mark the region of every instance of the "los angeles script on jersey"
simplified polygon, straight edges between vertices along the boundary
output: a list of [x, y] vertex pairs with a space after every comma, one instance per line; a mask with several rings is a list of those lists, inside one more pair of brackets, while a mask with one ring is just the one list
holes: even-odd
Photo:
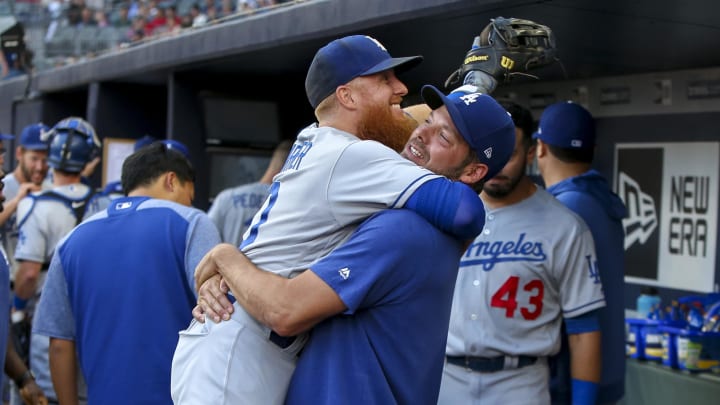
[[543, 250], [542, 243], [526, 240], [526, 233], [521, 233], [516, 241], [496, 241], [492, 242], [484, 241], [476, 241], [471, 244], [463, 256], [460, 263], [460, 267], [476, 265], [482, 265], [483, 271], [488, 271], [492, 270], [495, 264], [503, 262], [524, 261], [542, 262], [546, 260], [547, 256]]

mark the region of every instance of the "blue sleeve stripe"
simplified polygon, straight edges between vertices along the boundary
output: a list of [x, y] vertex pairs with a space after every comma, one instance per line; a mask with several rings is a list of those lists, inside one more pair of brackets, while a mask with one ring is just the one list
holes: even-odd
[[594, 310], [573, 318], [565, 318], [566, 329], [568, 334], [577, 334], [593, 332], [600, 330], [598, 310]]
[[436, 176], [435, 174], [429, 173], [422, 176], [421, 176], [416, 179], [411, 183], [399, 194], [397, 198], [392, 204], [389, 208], [396, 208], [396, 207], [399, 203], [399, 202], [404, 196], [410, 188], [411, 188], [417, 183], [421, 180], [429, 176]]
[[268, 198], [268, 204], [261, 214], [260, 220], [252, 227], [249, 234], [247, 239], [243, 240], [240, 247], [241, 249], [252, 243], [256, 238], [258, 234], [260, 226], [264, 224], [267, 220], [269, 212], [274, 206], [277, 200], [280, 183], [278, 182], [274, 182], [270, 188], [270, 194]]

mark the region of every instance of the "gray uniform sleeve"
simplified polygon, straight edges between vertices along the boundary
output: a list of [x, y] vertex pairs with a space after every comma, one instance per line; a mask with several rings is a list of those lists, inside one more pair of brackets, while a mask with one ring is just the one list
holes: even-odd
[[41, 220], [34, 210], [30, 211], [36, 201], [29, 197], [24, 197], [21, 201], [18, 207], [17, 216], [19, 227], [18, 243], [16, 248], [15, 255], [15, 260], [25, 260], [43, 263], [45, 262], [46, 242], [46, 237], [43, 232]]
[[33, 332], [41, 335], [70, 340], [75, 340], [76, 331], [74, 319], [68, 295], [68, 290], [64, 272], [62, 265], [56, 250], [56, 252], [53, 256], [35, 316], [33, 324]]
[[199, 262], [210, 249], [221, 243], [219, 232], [208, 216], [201, 211], [197, 211], [191, 220], [186, 239], [186, 254], [185, 263], [186, 273], [189, 284], [195, 293], [194, 286], [195, 286], [194, 275], [195, 270]]
[[565, 253], [556, 256], [565, 262], [565, 266], [555, 266], [564, 270], [557, 276], [560, 282], [559, 287], [563, 315], [566, 319], [578, 316], [598, 308], [605, 306], [605, 302], [599, 275], [594, 244], [590, 231], [584, 226], [578, 225], [566, 238], [568, 249]]

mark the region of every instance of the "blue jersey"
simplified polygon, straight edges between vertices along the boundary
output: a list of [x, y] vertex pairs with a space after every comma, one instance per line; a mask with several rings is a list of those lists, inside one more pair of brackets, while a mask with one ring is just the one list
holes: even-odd
[[[596, 170], [590, 170], [584, 174], [566, 179], [547, 189], [562, 203], [581, 217], [586, 223], [595, 241], [598, 267], [607, 305], [598, 312], [602, 337], [602, 378], [597, 403], [617, 402], [624, 394], [625, 358], [624, 292], [624, 232], [621, 220], [626, 216], [626, 210], [620, 198], [611, 191], [605, 179]], [[570, 383], [566, 381], [553, 381], [553, 402], [563, 403], [556, 394]], [[558, 364], [558, 374], [569, 376], [567, 356], [562, 356], [564, 364]]]
[[388, 210], [374, 215], [363, 223], [346, 243], [312, 266], [311, 270], [335, 290], [348, 308], [345, 313], [326, 320], [316, 326], [300, 357], [288, 391], [286, 404], [434, 404], [437, 400], [442, 371], [452, 296], [461, 250], [459, 242], [436, 229], [418, 215], [408, 210]]
[[[0, 357], [4, 365], [5, 360], [9, 323], [10, 306], [9, 295], [10, 288], [9, 281], [9, 265], [8, 260], [2, 248], [0, 248]], [[0, 373], [0, 387], [3, 386], [4, 373]]]
[[193, 274], [196, 266], [207, 251], [220, 242], [216, 228], [203, 212], [168, 201], [141, 197], [125, 197], [114, 200], [107, 210], [94, 216], [74, 229], [58, 246], [52, 260], [34, 324], [34, 333], [75, 341], [82, 372], [88, 384], [88, 403], [123, 404], [172, 404], [170, 396], [170, 367], [179, 332], [189, 323], [195, 302]]

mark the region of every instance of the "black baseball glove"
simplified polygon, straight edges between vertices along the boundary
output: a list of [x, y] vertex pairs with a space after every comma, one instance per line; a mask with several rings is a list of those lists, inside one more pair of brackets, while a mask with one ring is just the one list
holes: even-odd
[[452, 73], [445, 82], [446, 89], [463, 84], [471, 84], [479, 87], [489, 94], [494, 88], [496, 83], [508, 82], [515, 75], [535, 76], [528, 74], [529, 70], [548, 65], [556, 61], [556, 48], [554, 35], [549, 27], [525, 19], [496, 17], [490, 22], [475, 39], [472, 49], [467, 53], [463, 62], [459, 69]]

